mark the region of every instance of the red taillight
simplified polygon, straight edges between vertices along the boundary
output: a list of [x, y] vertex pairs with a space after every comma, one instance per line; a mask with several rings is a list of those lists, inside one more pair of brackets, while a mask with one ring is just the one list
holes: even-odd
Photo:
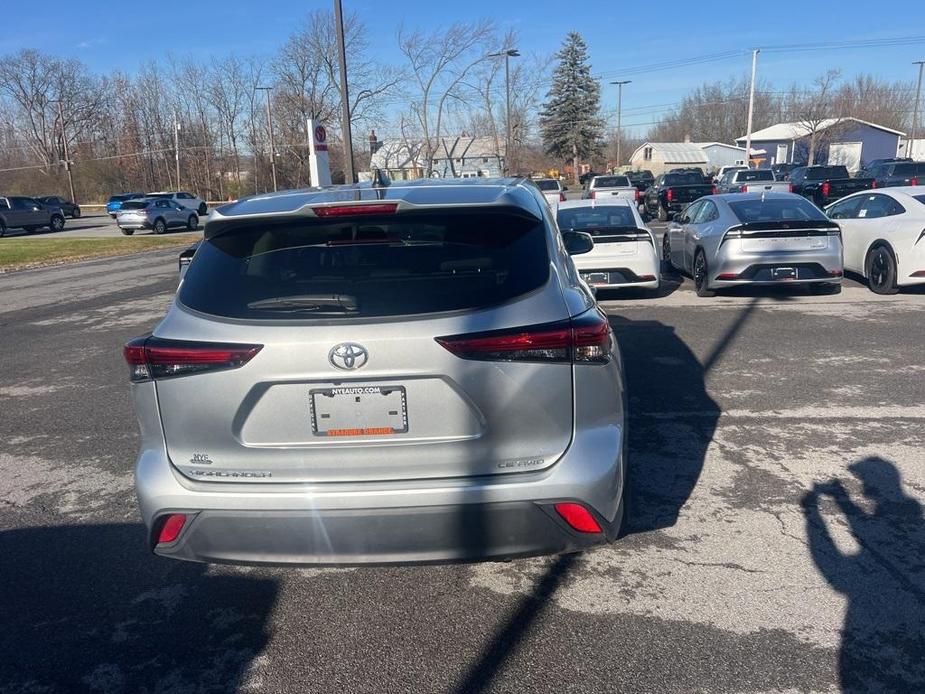
[[717, 193], [717, 187], [716, 185], [712, 185], [711, 189], [711, 193], [712, 195], [716, 195]]
[[832, 270], [828, 272], [828, 275], [832, 277], [842, 277], [843, 275], [843, 271], [839, 270]]
[[738, 273], [723, 273], [718, 275], [716, 279], [720, 281], [732, 281], [738, 278]]
[[596, 197], [596, 191], [591, 191], [590, 195], [590, 199], [595, 199]]
[[600, 363], [609, 361], [611, 357], [611, 328], [605, 317], [595, 308], [569, 321], [481, 333], [440, 337], [435, 339], [439, 344], [458, 357], [465, 359], [493, 361], [530, 361], [549, 362]]
[[125, 345], [123, 352], [126, 361], [130, 367], [130, 379], [136, 382], [220, 370], [237, 368], [247, 363], [262, 349], [262, 345], [200, 342], [169, 340], [153, 337], [143, 337], [133, 340]]
[[874, 189], [878, 188], [877, 187], [877, 183], [875, 179], [872, 182], [871, 188]]
[[795, 192], [794, 191], [794, 187], [792, 183], [789, 183], [788, 186], [788, 191], [791, 193]]
[[828, 197], [830, 193], [831, 187], [830, 183], [827, 181], [822, 184], [821, 189], [821, 190], [823, 197]]
[[178, 514], [170, 514], [163, 523], [158, 534], [157, 544], [170, 543], [176, 540], [185, 525], [187, 518], [186, 514]]
[[916, 186], [919, 185], [918, 180], [917, 178], [912, 178], [910, 182], [911, 187], [912, 186]]
[[326, 218], [330, 217], [353, 216], [384, 214], [391, 214], [396, 212], [398, 203], [380, 203], [378, 204], [366, 204], [323, 206], [313, 207], [311, 208], [317, 217]]
[[748, 192], [747, 185], [743, 185], [739, 187], [739, 192], [744, 193]]
[[556, 511], [570, 527], [579, 532], [588, 533], [601, 533], [602, 529], [591, 513], [582, 505], [575, 503], [559, 503], [554, 506]]
[[635, 202], [640, 202], [641, 194], [639, 190], [637, 189], [634, 191], [635, 195]]
[[566, 201], [566, 197], [565, 193], [560, 191], [559, 194], [559, 201], [562, 202]]
[[666, 193], [666, 200], [670, 203], [673, 199], [673, 190], [669, 188]]

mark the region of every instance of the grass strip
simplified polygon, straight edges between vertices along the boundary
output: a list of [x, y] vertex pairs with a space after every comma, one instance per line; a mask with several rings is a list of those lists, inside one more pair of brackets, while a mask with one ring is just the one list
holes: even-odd
[[154, 250], [185, 246], [202, 239], [201, 233], [186, 233], [161, 236], [121, 237], [77, 237], [44, 239], [28, 238], [0, 238], [0, 272], [4, 272], [91, 259], [127, 255]]

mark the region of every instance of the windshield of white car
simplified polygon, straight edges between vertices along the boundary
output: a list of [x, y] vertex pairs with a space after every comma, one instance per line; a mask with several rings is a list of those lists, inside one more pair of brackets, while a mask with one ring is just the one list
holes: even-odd
[[628, 230], [638, 228], [631, 209], [624, 205], [566, 208], [559, 208], [557, 215], [557, 221], [561, 230], [573, 230], [582, 231], [591, 229]]
[[824, 213], [807, 200], [797, 197], [767, 199], [757, 198], [752, 199], [729, 202], [729, 206], [741, 222], [746, 223], [787, 221], [827, 221]]
[[593, 179], [592, 184], [593, 188], [631, 187], [629, 179], [625, 176], [598, 176]]

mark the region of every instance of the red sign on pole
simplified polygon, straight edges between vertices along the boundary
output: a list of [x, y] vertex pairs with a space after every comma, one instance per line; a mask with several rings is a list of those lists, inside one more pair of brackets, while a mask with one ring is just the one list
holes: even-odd
[[328, 147], [326, 143], [326, 130], [323, 125], [319, 125], [314, 128], [315, 148], [316, 151], [327, 151]]

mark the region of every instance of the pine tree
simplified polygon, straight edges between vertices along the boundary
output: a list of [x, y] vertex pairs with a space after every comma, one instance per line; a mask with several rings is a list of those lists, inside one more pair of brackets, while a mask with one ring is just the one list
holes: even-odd
[[591, 157], [600, 153], [602, 147], [604, 123], [599, 114], [600, 102], [600, 85], [591, 76], [591, 68], [588, 61], [587, 46], [581, 35], [570, 31], [556, 57], [559, 62], [553, 73], [553, 82], [540, 115], [540, 128], [546, 153], [562, 160], [572, 159], [576, 184], [579, 176], [578, 165], [579, 159]]

